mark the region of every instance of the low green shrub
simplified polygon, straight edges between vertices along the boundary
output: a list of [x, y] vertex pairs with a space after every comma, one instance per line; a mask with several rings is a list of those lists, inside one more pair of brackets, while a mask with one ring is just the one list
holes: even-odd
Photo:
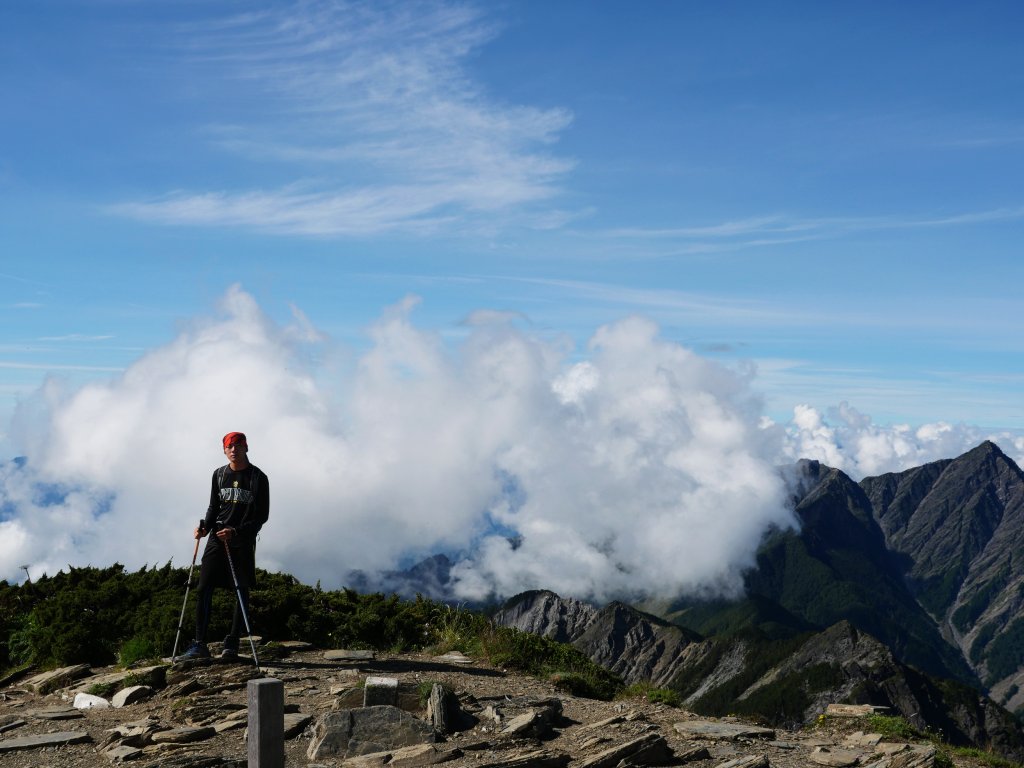
[[672, 689], [658, 688], [648, 682], [634, 683], [620, 692], [619, 697], [624, 698], [644, 698], [653, 703], [659, 703], [678, 708], [682, 705], [682, 698], [678, 692]]
[[917, 730], [904, 717], [875, 714], [867, 716], [864, 730], [877, 733], [888, 739], [909, 740], [924, 738], [924, 734]]
[[576, 695], [605, 700], [610, 700], [622, 689], [623, 683], [617, 676], [597, 665], [575, 647], [508, 627], [491, 626], [481, 633], [481, 649], [485, 657], [494, 665], [549, 679], [555, 674], [568, 685], [572, 685]]
[[139, 661], [148, 660], [156, 661], [159, 657], [159, 653], [154, 643], [151, 638], [135, 636], [127, 641], [122, 645], [118, 655], [119, 664], [123, 667], [127, 667]]

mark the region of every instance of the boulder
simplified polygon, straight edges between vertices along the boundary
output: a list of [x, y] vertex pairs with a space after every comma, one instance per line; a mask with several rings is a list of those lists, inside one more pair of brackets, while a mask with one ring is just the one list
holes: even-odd
[[30, 678], [24, 682], [25, 688], [42, 695], [66, 686], [76, 679], [87, 676], [91, 670], [88, 664], [79, 664], [45, 672]]
[[426, 715], [427, 719], [439, 734], [448, 734], [454, 732], [457, 728], [462, 716], [457, 697], [443, 685], [434, 682], [427, 704]]
[[119, 708], [142, 701], [149, 699], [154, 693], [153, 689], [148, 686], [139, 685], [125, 688], [117, 692], [113, 697], [111, 702], [115, 708]]
[[427, 723], [393, 706], [382, 705], [334, 712], [322, 716], [316, 724], [314, 736], [307, 753], [310, 760], [332, 757], [346, 758], [426, 743], [434, 743], [436, 738], [433, 728]]

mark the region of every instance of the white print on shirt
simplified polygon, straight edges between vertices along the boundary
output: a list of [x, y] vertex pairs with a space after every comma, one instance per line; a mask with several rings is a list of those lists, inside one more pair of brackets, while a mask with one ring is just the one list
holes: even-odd
[[222, 502], [239, 503], [248, 503], [252, 501], [253, 495], [248, 489], [237, 487], [237, 483], [235, 487], [221, 488], [219, 492], [219, 497]]

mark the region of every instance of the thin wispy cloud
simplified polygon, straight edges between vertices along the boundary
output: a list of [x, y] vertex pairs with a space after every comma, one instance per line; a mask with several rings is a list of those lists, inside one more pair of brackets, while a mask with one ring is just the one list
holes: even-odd
[[625, 240], [655, 240], [700, 241], [688, 247], [710, 251], [786, 244], [811, 240], [835, 239], [862, 232], [907, 229], [920, 229], [965, 226], [1006, 221], [1024, 220], [1024, 206], [950, 214], [943, 216], [902, 216], [830, 217], [804, 218], [775, 214], [699, 226], [670, 228], [615, 228], [589, 233], [604, 238], [613, 238]]
[[71, 371], [94, 372], [119, 372], [125, 369], [121, 367], [80, 365], [60, 363], [35, 363], [0, 361], [0, 369], [19, 370], [48, 371]]
[[92, 342], [108, 340], [114, 338], [114, 335], [97, 335], [79, 334], [75, 333], [58, 336], [49, 336], [39, 337], [37, 341], [54, 342]]
[[293, 182], [261, 189], [163, 190], [151, 199], [124, 201], [109, 208], [113, 213], [161, 223], [252, 228], [263, 232], [319, 236], [346, 236], [394, 232], [423, 233], [472, 225], [478, 217], [529, 223], [534, 212], [544, 227], [547, 212], [530, 210], [534, 204], [554, 198], [573, 163], [550, 149], [571, 120], [569, 111], [499, 103], [487, 95], [466, 66], [467, 58], [496, 32], [477, 9], [457, 5], [388, 3], [347, 4], [312, 2], [221, 20], [209, 28], [183, 30], [187, 39], [173, 65], [195, 69], [219, 87], [248, 90], [265, 105], [259, 118], [240, 123], [226, 113], [206, 128], [207, 139], [223, 151], [283, 167]]

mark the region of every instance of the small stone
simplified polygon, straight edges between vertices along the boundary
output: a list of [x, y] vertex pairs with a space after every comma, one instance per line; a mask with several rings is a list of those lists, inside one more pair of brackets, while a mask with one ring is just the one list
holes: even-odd
[[676, 759], [681, 763], [694, 762], [694, 761], [710, 759], [711, 756], [706, 746], [693, 746], [676, 753]]
[[714, 768], [769, 768], [770, 764], [768, 757], [765, 755], [748, 755], [719, 764]]
[[596, 755], [584, 759], [579, 762], [580, 768], [614, 768], [622, 762], [630, 764], [649, 765], [659, 765], [672, 761], [672, 751], [664, 737], [659, 734], [646, 734], [640, 737], [610, 748]]
[[809, 756], [809, 760], [819, 765], [829, 766], [832, 768], [846, 768], [857, 764], [862, 756], [861, 752], [857, 751], [832, 748], [818, 747], [813, 750]]
[[0, 734], [23, 726], [27, 724], [25, 720], [13, 715], [8, 715], [0, 719]]
[[602, 729], [612, 725], [624, 722], [625, 718], [619, 714], [600, 721], [582, 726], [582, 730]]
[[499, 731], [500, 735], [507, 736], [515, 736], [525, 734], [532, 730], [538, 718], [537, 712], [531, 710], [515, 717], [510, 720], [501, 727]]
[[142, 754], [143, 750], [140, 748], [124, 745], [118, 745], [104, 751], [103, 753], [111, 762], [116, 763], [128, 761], [133, 759]]
[[878, 745], [882, 739], [882, 735], [877, 733], [870, 733], [866, 734], [861, 731], [857, 731], [846, 738], [844, 742], [844, 746], [853, 747], [872, 748]]
[[285, 740], [300, 736], [313, 719], [313, 715], [297, 713], [286, 713], [284, 716], [283, 733]]
[[398, 682], [397, 678], [371, 676], [366, 679], [364, 687], [363, 706], [367, 707], [381, 705], [396, 706], [398, 694]]

